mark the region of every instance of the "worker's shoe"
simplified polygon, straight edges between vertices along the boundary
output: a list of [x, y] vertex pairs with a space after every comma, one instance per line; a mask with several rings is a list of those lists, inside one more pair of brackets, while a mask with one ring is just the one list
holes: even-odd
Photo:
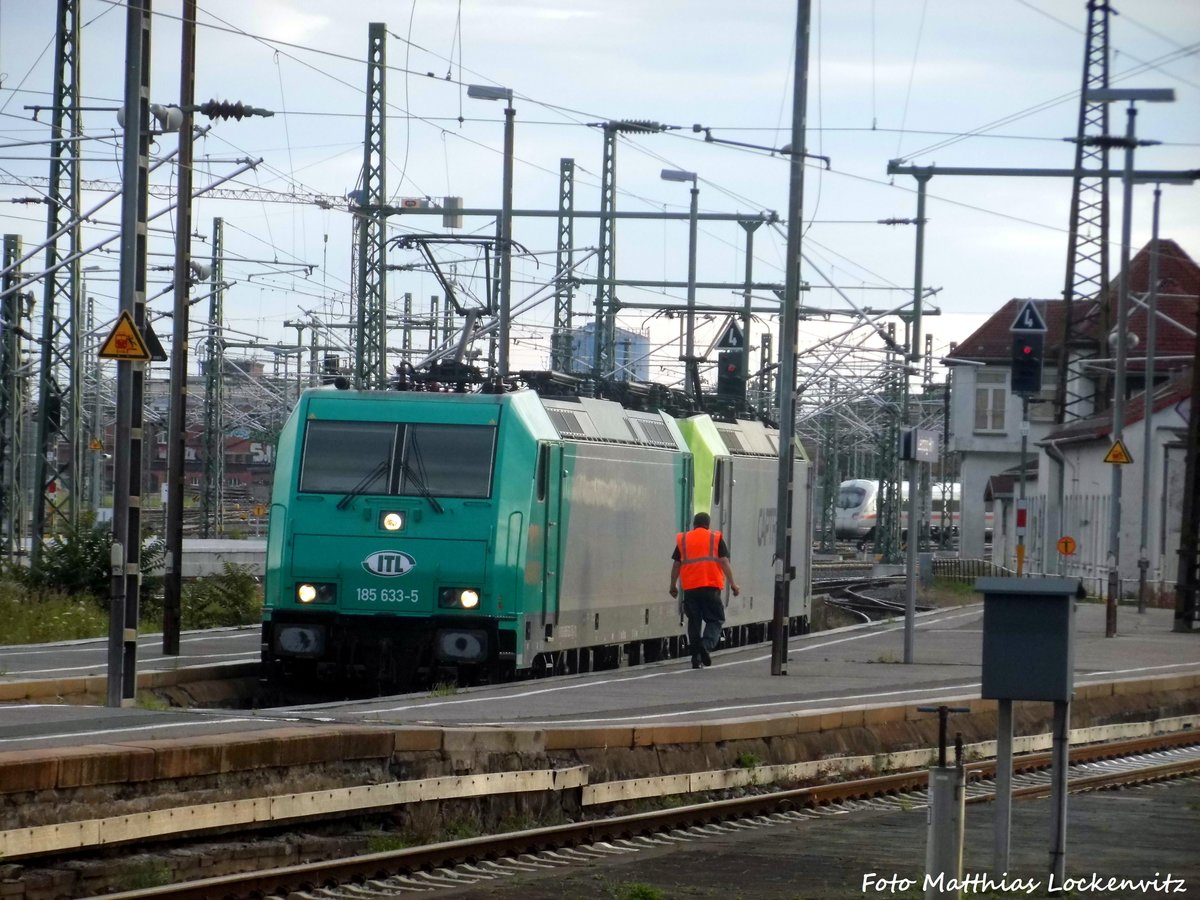
[[703, 667], [702, 659], [698, 656], [692, 656], [692, 669], [699, 669]]
[[704, 666], [711, 666], [712, 662], [711, 657], [707, 648], [702, 645], [699, 650], [700, 662], [702, 662]]

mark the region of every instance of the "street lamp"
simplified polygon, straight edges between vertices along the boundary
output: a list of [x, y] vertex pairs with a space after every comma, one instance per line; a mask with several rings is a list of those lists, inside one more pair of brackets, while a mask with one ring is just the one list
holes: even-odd
[[666, 181], [691, 183], [690, 195], [688, 284], [687, 291], [687, 311], [685, 329], [685, 353], [683, 357], [685, 364], [685, 391], [693, 397], [699, 396], [699, 372], [694, 350], [695, 303], [698, 203], [697, 173], [673, 169], [662, 169], [661, 178]]
[[[1174, 102], [1174, 89], [1123, 89], [1105, 88], [1088, 90], [1085, 96], [1086, 102], [1128, 102], [1126, 133], [1124, 139], [1109, 139], [1112, 144], [1124, 148], [1121, 266], [1119, 278], [1117, 322], [1113, 333], [1117, 336], [1116, 347], [1112, 428], [1114, 445], [1123, 440], [1124, 418], [1124, 399], [1127, 352], [1129, 273], [1131, 246], [1132, 197], [1134, 180], [1133, 152], [1139, 143], [1135, 138], [1136, 102]], [[1108, 595], [1106, 607], [1106, 637], [1114, 637], [1116, 633], [1117, 606], [1120, 592], [1119, 562], [1122, 478], [1122, 465], [1113, 464], [1111, 482], [1112, 505], [1110, 516], [1108, 566]], [[1143, 465], [1148, 465], [1150, 460], [1143, 460]]]
[[498, 374], [502, 377], [509, 375], [509, 352], [511, 317], [511, 248], [512, 226], [512, 200], [515, 110], [512, 104], [512, 90], [504, 87], [470, 84], [467, 88], [468, 97], [475, 99], [505, 101], [504, 157], [500, 249], [499, 322]]

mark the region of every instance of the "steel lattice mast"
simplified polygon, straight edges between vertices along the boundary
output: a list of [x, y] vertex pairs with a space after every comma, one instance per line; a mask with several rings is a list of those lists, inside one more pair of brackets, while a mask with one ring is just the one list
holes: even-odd
[[594, 351], [592, 362], [592, 373], [602, 379], [615, 369], [615, 324], [617, 308], [615, 292], [616, 158], [617, 134], [622, 133], [655, 133], [663, 130], [663, 126], [656, 122], [628, 120], [599, 123], [604, 135], [599, 220], [600, 225], [597, 249], [597, 281], [596, 285]]
[[836, 375], [831, 375], [828, 380], [828, 390], [825, 412], [821, 415], [819, 424], [820, 438], [821, 483], [822, 487], [819, 515], [820, 550], [824, 553], [832, 553], [835, 547], [836, 503], [840, 485], [839, 464], [839, 453], [837, 379]]
[[[32, 528], [32, 565], [37, 568], [48, 533], [77, 526], [82, 487], [81, 364], [77, 323], [83, 320], [79, 257], [81, 246], [80, 221], [76, 218], [80, 205], [80, 169], [76, 139], [82, 134], [79, 76], [80, 25], [78, 0], [58, 0], [48, 197], [46, 269], [43, 291], [42, 326]], [[60, 259], [72, 260], [60, 267]]]
[[899, 439], [906, 392], [905, 360], [891, 348], [895, 348], [895, 323], [888, 322], [887, 327], [889, 349], [887, 354], [883, 379], [883, 408], [878, 435], [878, 448], [876, 476], [879, 482], [878, 514], [875, 539], [875, 551], [885, 563], [900, 563], [900, 528], [901, 494], [899, 484]]
[[612, 368], [613, 327], [615, 323], [615, 291], [613, 282], [615, 275], [615, 218], [612, 214], [615, 210], [615, 179], [617, 123], [611, 122], [603, 124], [604, 143], [602, 162], [599, 233], [597, 256], [597, 281], [595, 299], [593, 374], [600, 379]]
[[209, 332], [205, 356], [205, 400], [204, 404], [205, 426], [204, 483], [202, 489], [202, 537], [209, 538], [221, 534], [224, 482], [224, 395], [223, 388], [224, 366], [223, 301], [224, 290], [222, 264], [223, 252], [223, 219], [218, 217], [213, 220], [211, 287], [209, 302]]
[[24, 424], [26, 419], [27, 376], [24, 370], [23, 337], [27, 338], [28, 314], [25, 295], [13, 289], [22, 277], [17, 265], [22, 255], [22, 241], [20, 235], [6, 234], [3, 239], [3, 293], [0, 297], [0, 381], [0, 557], [10, 562], [19, 554], [24, 534], [26, 511], [22, 458]]
[[[1081, 372], [1087, 360], [1097, 355], [1110, 329], [1110, 314], [1107, 303], [1108, 265], [1109, 197], [1108, 178], [1077, 176], [1073, 181], [1064, 299], [1064, 339], [1060, 345], [1056, 391], [1056, 419], [1060, 423], [1086, 417], [1108, 405], [1107, 379], [1101, 375], [1091, 382]], [[1089, 102], [1088, 91], [1109, 87], [1109, 8], [1107, 0], [1089, 0], [1087, 29], [1074, 170], [1108, 170], [1108, 145], [1102, 139], [1108, 135], [1108, 102]]]
[[354, 381], [357, 388], [386, 388], [388, 376], [386, 362], [386, 214], [382, 210], [388, 199], [386, 189], [386, 104], [385, 95], [386, 73], [386, 24], [369, 23], [366, 106], [361, 208], [357, 213], [358, 252], [356, 259], [358, 284]]
[[574, 193], [574, 159], [562, 158], [560, 164], [558, 236], [551, 359], [551, 369], [567, 373], [573, 371], [571, 330], [574, 289], [573, 263]]

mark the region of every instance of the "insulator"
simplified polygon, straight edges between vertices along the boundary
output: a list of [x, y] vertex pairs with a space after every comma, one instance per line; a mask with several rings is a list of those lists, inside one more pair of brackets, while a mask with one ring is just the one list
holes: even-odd
[[664, 126], [657, 122], [646, 120], [620, 120], [609, 124], [613, 129], [620, 132], [630, 133], [659, 132], [664, 130]]
[[237, 120], [250, 116], [261, 116], [268, 117], [274, 115], [271, 111], [260, 109], [237, 102], [210, 100], [197, 107], [198, 111], [211, 119], [226, 119], [233, 118]]

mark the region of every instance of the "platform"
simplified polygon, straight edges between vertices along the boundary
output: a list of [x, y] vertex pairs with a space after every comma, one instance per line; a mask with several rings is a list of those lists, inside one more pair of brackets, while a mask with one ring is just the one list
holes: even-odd
[[[893, 705], [917, 705], [979, 696], [982, 631], [982, 603], [918, 615], [912, 664], [903, 663], [903, 622], [893, 621], [793, 637], [790, 641], [786, 676], [771, 676], [768, 645], [715, 651], [711, 668], [692, 670], [688, 659], [664, 661], [633, 668], [457, 690], [255, 711], [122, 709], [30, 703], [0, 704], [0, 751], [70, 746], [85, 742], [113, 742], [237, 733], [287, 724], [401, 726], [538, 730], [569, 728], [656, 727], [749, 718], [764, 718]], [[1078, 606], [1075, 657], [1075, 687], [1169, 675], [1200, 676], [1200, 635], [1172, 632], [1172, 610], [1121, 608], [1116, 638], [1104, 637], [1104, 605], [1083, 603]], [[224, 633], [224, 637], [246, 640], [252, 635]]]

